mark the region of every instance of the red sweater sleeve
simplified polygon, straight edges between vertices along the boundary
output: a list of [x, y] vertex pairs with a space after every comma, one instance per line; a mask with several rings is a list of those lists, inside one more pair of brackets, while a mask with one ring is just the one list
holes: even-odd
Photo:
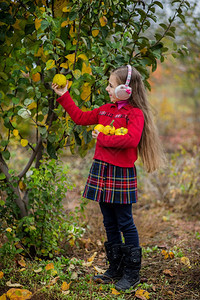
[[60, 103], [70, 116], [74, 122], [78, 125], [90, 125], [97, 124], [98, 122], [99, 107], [91, 111], [84, 112], [78, 107], [76, 105], [72, 99], [69, 93], [70, 92], [67, 92], [57, 99], [57, 102]]
[[144, 124], [144, 117], [142, 111], [138, 108], [137, 111], [129, 115], [129, 120], [127, 128], [128, 129], [128, 133], [124, 135], [111, 135], [111, 136], [100, 133], [99, 134], [97, 139], [100, 146], [106, 147], [121, 148], [136, 148], [141, 138], [143, 128]]

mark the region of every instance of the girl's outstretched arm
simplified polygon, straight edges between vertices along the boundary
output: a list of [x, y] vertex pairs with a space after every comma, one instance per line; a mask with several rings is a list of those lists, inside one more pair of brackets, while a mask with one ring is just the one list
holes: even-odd
[[58, 89], [58, 85], [54, 84], [52, 84], [52, 87], [55, 92], [60, 96], [57, 100], [58, 103], [60, 103], [70, 116], [74, 122], [78, 125], [85, 125], [83, 126], [97, 124], [98, 122], [99, 108], [97, 108], [91, 111], [84, 112], [75, 104], [70, 95], [67, 88], [68, 84], [63, 88], [62, 89]]

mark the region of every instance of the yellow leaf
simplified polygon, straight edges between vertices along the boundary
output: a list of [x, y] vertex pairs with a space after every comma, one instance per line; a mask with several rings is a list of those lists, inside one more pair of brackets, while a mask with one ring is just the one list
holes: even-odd
[[147, 47], [145, 47], [139, 51], [141, 52], [141, 53], [145, 55], [148, 50]]
[[21, 257], [21, 259], [16, 262], [21, 266], [24, 267], [26, 266], [26, 263], [23, 257]]
[[2, 279], [4, 275], [4, 274], [1, 270], [0, 272], [0, 279]]
[[64, 281], [62, 284], [61, 289], [62, 291], [66, 291], [69, 290], [71, 283], [71, 282], [68, 283]]
[[13, 132], [13, 134], [15, 137], [18, 136], [19, 133], [18, 130], [14, 129]]
[[53, 276], [57, 275], [57, 270], [53, 269], [51, 272], [52, 277]]
[[166, 216], [163, 216], [162, 219], [165, 223], [168, 219]]
[[85, 62], [83, 62], [82, 67], [82, 74], [87, 73], [87, 74], [91, 74], [92, 71], [91, 68], [90, 64], [86, 65]]
[[77, 44], [77, 40], [75, 39], [73, 39], [72, 44], [75, 45]]
[[41, 24], [42, 20], [37, 18], [35, 20], [35, 27], [37, 31], [41, 26]]
[[104, 16], [102, 16], [99, 20], [102, 27], [104, 27], [106, 25], [108, 21], [106, 17]]
[[61, 10], [64, 12], [70, 12], [71, 8], [65, 7]]
[[182, 264], [186, 265], [188, 268], [191, 268], [190, 261], [188, 257], [181, 257], [181, 259], [180, 259]]
[[18, 271], [22, 272], [26, 270], [26, 268], [22, 268]]
[[32, 79], [35, 83], [36, 82], [40, 81], [40, 73], [36, 73], [32, 75]]
[[64, 21], [61, 23], [61, 27], [64, 27], [69, 25], [69, 21], [67, 20], [68, 21]]
[[7, 228], [6, 229], [7, 232], [11, 232], [12, 230], [13, 229], [9, 227]]
[[75, 37], [77, 32], [76, 29], [77, 28], [74, 28], [73, 24], [70, 28], [69, 34], [71, 37]]
[[82, 88], [81, 97], [82, 100], [87, 101], [90, 99], [91, 91], [91, 85], [90, 87], [89, 83], [84, 83]]
[[0, 296], [0, 300], [7, 300], [6, 295], [7, 294], [2, 294], [4, 295]]
[[46, 64], [46, 68], [47, 70], [51, 69], [55, 67], [55, 61], [51, 59], [47, 61]]
[[170, 258], [173, 259], [174, 258], [174, 254], [171, 250], [169, 253]]
[[77, 70], [72, 71], [73, 75], [75, 78], [75, 79], [79, 79], [81, 75], [81, 71], [79, 69], [75, 69]]
[[89, 257], [87, 261], [89, 262], [93, 262], [95, 257], [96, 257], [97, 253], [98, 252], [94, 252], [94, 253], [90, 258]]
[[45, 268], [47, 271], [53, 269], [54, 269], [54, 264], [52, 263], [50, 263], [46, 265]]
[[94, 29], [93, 31], [92, 29], [92, 36], [95, 37], [99, 34], [99, 30], [98, 29]]
[[37, 107], [37, 103], [36, 102], [32, 102], [32, 103], [28, 105], [28, 109], [30, 110], [36, 108]]
[[24, 139], [21, 139], [21, 144], [24, 148], [25, 147], [28, 145], [28, 140]]
[[135, 295], [137, 298], [144, 299], [149, 299], [150, 298], [149, 293], [145, 290], [140, 289], [136, 291]]
[[73, 247], [75, 243], [74, 237], [73, 239], [72, 237], [69, 241], [70, 246]]
[[9, 290], [8, 291], [6, 295], [10, 300], [26, 300], [31, 299], [32, 295], [32, 292], [28, 291], [30, 290], [22, 289], [17, 289], [13, 288]]
[[26, 189], [26, 185], [23, 181], [19, 181], [19, 187], [21, 191], [24, 191]]
[[119, 293], [115, 288], [111, 288], [112, 292], [112, 294], [116, 295], [120, 295], [120, 291]]
[[[75, 59], [75, 53], [71, 54], [69, 54], [66, 56], [65, 57], [72, 63], [74, 63]], [[76, 55], [76, 60], [77, 62], [78, 58]]]
[[78, 55], [78, 57], [85, 61], [88, 61], [88, 59], [86, 55], [85, 54], [82, 54]]
[[[45, 7], [40, 7], [40, 10], [43, 12], [45, 12]], [[47, 3], [43, 4], [46, 5], [46, 4]]]
[[43, 55], [44, 54], [43, 50], [43, 46], [41, 47], [40, 47], [36, 53], [34, 55], [35, 57], [39, 57]]

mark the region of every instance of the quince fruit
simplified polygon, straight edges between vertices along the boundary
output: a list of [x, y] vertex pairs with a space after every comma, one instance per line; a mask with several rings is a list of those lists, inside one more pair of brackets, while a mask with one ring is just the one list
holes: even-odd
[[94, 128], [94, 130], [98, 130], [99, 132], [103, 132], [104, 128], [104, 125], [100, 124], [96, 125]]
[[67, 82], [67, 81], [66, 77], [62, 74], [56, 74], [53, 79], [53, 83], [57, 84], [58, 86], [58, 88], [64, 88], [66, 86]]
[[123, 135], [127, 134], [128, 130], [127, 128], [122, 127], [115, 130], [115, 135]]

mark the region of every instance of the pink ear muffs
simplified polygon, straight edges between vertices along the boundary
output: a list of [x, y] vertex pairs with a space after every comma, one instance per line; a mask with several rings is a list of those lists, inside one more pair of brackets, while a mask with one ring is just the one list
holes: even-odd
[[131, 79], [132, 69], [130, 65], [127, 65], [128, 69], [128, 73], [127, 77], [126, 82], [125, 84], [122, 84], [116, 87], [115, 89], [115, 93], [116, 97], [120, 100], [127, 100], [130, 96], [132, 93], [132, 89], [133, 88], [129, 87], [129, 84]]

